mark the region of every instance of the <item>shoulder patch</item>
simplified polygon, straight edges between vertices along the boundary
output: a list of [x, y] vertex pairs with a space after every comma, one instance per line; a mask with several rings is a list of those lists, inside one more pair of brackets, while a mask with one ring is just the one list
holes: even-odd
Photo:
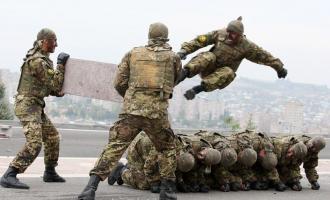
[[198, 36], [198, 41], [202, 43], [205, 43], [207, 40], [207, 36], [203, 35], [199, 35], [201, 36]]
[[53, 69], [48, 69], [47, 72], [49, 75], [54, 75], [54, 73], [55, 73]]

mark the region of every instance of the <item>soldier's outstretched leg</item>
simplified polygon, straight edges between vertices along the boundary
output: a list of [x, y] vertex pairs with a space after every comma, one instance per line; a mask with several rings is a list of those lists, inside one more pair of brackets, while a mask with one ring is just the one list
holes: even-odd
[[103, 151], [100, 157], [96, 163], [94, 167], [90, 172], [90, 179], [87, 185], [82, 192], [78, 197], [79, 200], [95, 200], [95, 193], [97, 189], [99, 182], [105, 180], [111, 172], [129, 145], [136, 136], [142, 129], [137, 128], [140, 126], [140, 117], [137, 117], [130, 115], [116, 122], [113, 127], [110, 128], [109, 135], [109, 142]]

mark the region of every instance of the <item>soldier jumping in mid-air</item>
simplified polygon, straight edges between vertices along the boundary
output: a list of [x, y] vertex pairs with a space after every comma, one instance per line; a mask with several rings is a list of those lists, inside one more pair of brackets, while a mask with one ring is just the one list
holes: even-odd
[[190, 78], [199, 73], [202, 79], [201, 84], [194, 87], [186, 92], [184, 95], [188, 100], [194, 99], [195, 95], [203, 91], [210, 92], [216, 89], [222, 89], [228, 86], [233, 81], [236, 76], [236, 72], [240, 64], [244, 58], [256, 63], [269, 66], [277, 72], [278, 78], [285, 78], [287, 74], [287, 70], [283, 68], [283, 64], [280, 59], [274, 57], [269, 53], [249, 40], [243, 34], [245, 30], [241, 21], [242, 19], [240, 16], [238, 19], [230, 22], [227, 27], [219, 30], [213, 31], [209, 33], [201, 35], [189, 42], [183, 43], [180, 51], [177, 53], [181, 59], [185, 59], [187, 55], [192, 53], [201, 48], [211, 45], [214, 45], [209, 51], [200, 53], [189, 61], [184, 67], [184, 69], [179, 81], [183, 81], [186, 77]]

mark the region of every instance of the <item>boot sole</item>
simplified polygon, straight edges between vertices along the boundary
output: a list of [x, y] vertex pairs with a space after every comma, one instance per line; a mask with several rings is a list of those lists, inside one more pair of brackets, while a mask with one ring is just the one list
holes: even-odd
[[4, 183], [5, 182], [1, 182], [0, 185], [5, 188], [21, 189], [24, 189], [28, 190], [30, 188], [28, 187], [13, 187], [12, 185]]
[[44, 182], [52, 182], [63, 183], [67, 181], [63, 180], [65, 181], [58, 181], [51, 179], [43, 179]]

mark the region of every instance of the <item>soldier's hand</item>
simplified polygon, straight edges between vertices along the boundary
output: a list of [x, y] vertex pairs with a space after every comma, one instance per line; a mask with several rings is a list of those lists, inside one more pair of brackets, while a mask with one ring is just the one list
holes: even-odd
[[187, 100], [191, 100], [194, 99], [196, 94], [194, 90], [192, 89], [188, 90], [187, 90], [184, 95]]
[[295, 191], [301, 191], [302, 190], [302, 186], [301, 186], [300, 182], [296, 182], [291, 185], [291, 189]]
[[189, 70], [187, 68], [183, 68], [185, 69], [182, 69], [177, 81], [177, 84], [183, 81], [184, 79], [185, 81], [186, 76], [187, 78], [189, 74]]
[[278, 78], [285, 78], [287, 75], [287, 70], [284, 68], [281, 69], [277, 71]]
[[242, 184], [242, 189], [243, 191], [247, 191], [251, 190], [251, 186], [249, 182], [246, 182]]
[[177, 51], [177, 55], [181, 58], [179, 59], [184, 60], [186, 59], [187, 52], [183, 49], [182, 49], [178, 52]]
[[59, 54], [57, 58], [57, 64], [61, 64], [61, 65], [65, 66], [66, 63], [70, 56], [71, 55], [62, 52], [62, 53]]
[[227, 192], [231, 191], [230, 190], [230, 187], [228, 183], [224, 183], [226, 184], [220, 185], [220, 191]]
[[314, 182], [312, 182], [311, 185], [311, 189], [315, 190], [319, 190], [320, 188], [320, 186], [318, 182], [316, 181]]

